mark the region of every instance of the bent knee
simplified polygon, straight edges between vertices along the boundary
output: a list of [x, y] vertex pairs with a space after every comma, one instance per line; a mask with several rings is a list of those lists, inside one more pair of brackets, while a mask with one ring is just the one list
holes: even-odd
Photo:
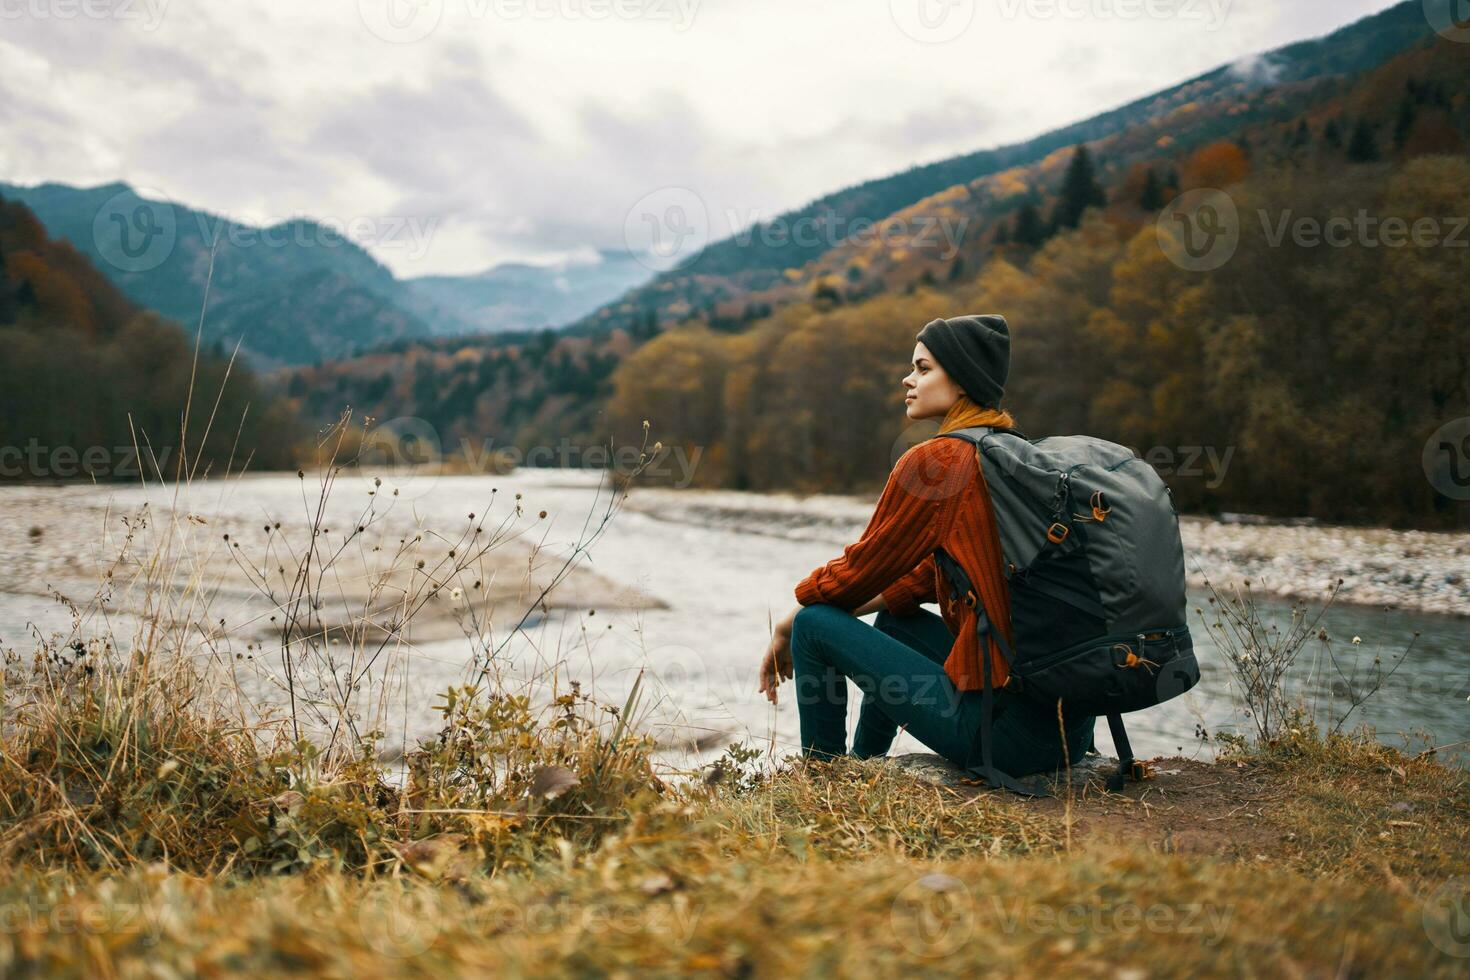
[[810, 631], [819, 630], [826, 624], [842, 621], [836, 617], [852, 618], [850, 613], [834, 605], [823, 603], [815, 603], [801, 607], [793, 619], [793, 637], [799, 631]]

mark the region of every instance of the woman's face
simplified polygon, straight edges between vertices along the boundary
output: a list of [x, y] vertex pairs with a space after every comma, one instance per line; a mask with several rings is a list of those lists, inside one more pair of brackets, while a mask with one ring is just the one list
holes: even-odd
[[906, 415], [911, 421], [934, 417], [943, 417], [953, 405], [962, 391], [958, 384], [946, 374], [923, 343], [916, 343], [912, 360], [913, 370], [902, 380], [906, 391]]

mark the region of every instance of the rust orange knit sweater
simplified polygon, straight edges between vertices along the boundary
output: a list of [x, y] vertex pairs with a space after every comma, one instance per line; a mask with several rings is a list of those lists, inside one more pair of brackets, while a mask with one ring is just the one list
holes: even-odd
[[[1013, 644], [1007, 587], [998, 532], [975, 447], [961, 439], [931, 438], [906, 451], [894, 466], [862, 538], [845, 548], [843, 555], [814, 570], [794, 588], [800, 605], [826, 603], [852, 611], [882, 593], [888, 609], [899, 615], [915, 613], [920, 602], [938, 602], [943, 621], [956, 638], [943, 668], [959, 690], [978, 690], [984, 687], [975, 617], [964, 602], [950, 602], [948, 587], [931, 553], [941, 545], [959, 563], [974, 584], [992, 623]], [[1015, 425], [1007, 413], [978, 409], [965, 397], [947, 414], [940, 433], [975, 424]], [[991, 639], [992, 686], [1003, 686], [1009, 672], [998, 644]]]

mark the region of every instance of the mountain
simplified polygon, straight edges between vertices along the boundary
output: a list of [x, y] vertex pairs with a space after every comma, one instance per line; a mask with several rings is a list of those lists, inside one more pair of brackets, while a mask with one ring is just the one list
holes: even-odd
[[[566, 330], [451, 341], [408, 341], [294, 375], [291, 395], [310, 418], [329, 417], [344, 403], [376, 417], [413, 416], [431, 420], [445, 445], [606, 443], [609, 436], [636, 449], [644, 419], [655, 438], [701, 458], [695, 479], [700, 485], [801, 491], [877, 489], [903, 444], [896, 386], [919, 326], [933, 316], [988, 310], [1013, 316], [1013, 377], [1007, 393], [1029, 435], [1084, 430], [1137, 447], [1210, 447], [1235, 459], [1228, 483], [1200, 482], [1185, 463], [1168, 476], [1182, 506], [1443, 526], [1470, 516], [1436, 494], [1417, 457], [1438, 420], [1470, 415], [1465, 333], [1443, 329], [1462, 306], [1455, 249], [1321, 248], [1259, 235], [1257, 214], [1322, 222], [1341, 215], [1462, 216], [1470, 117], [1470, 49], [1430, 31], [1417, 3], [1406, 3], [1324, 37], [1226, 66], [1110, 113], [1031, 141], [1030, 162], [997, 168], [996, 159], [957, 158], [947, 186], [879, 184], [900, 205], [874, 221], [950, 227], [953, 238], [838, 241], [811, 255], [734, 241], [710, 245], [711, 268], [694, 262], [653, 279]], [[1213, 188], [1240, 195], [1241, 255], [1214, 272], [1185, 274], [1165, 257], [1158, 228], [1177, 226], [1166, 206], [1179, 194]], [[1097, 138], [1069, 145], [1064, 134], [1088, 133]], [[1371, 482], [1355, 477], [1353, 466], [1372, 468]], [[1305, 457], [1330, 478], [1292, 462]]]
[[[197, 323], [208, 280], [210, 301], [205, 324], [206, 340], [232, 350], [237, 340], [250, 362], [263, 369], [346, 357], [400, 339], [499, 332], [563, 323], [583, 315], [648, 278], [648, 270], [627, 253], [602, 252], [592, 261], [536, 266], [509, 263], [473, 276], [399, 279], [361, 247], [325, 224], [302, 218], [262, 227], [232, 222], [216, 214], [141, 194], [122, 182], [84, 189], [55, 183], [26, 187], [0, 183], [0, 194], [25, 204], [53, 235], [71, 241], [133, 301], [181, 323]], [[384, 235], [410, 235], [413, 228], [385, 229]]]
[[68, 241], [52, 239], [28, 208], [0, 195], [0, 436], [0, 445], [10, 447], [0, 479], [126, 479], [174, 477], [181, 426], [192, 385], [194, 395], [187, 448], [190, 469], [200, 475], [241, 469], [249, 459], [253, 469], [292, 466], [300, 429], [296, 418], [262, 389], [250, 369], [206, 348], [196, 358], [192, 334], [129, 300]]
[[[232, 350], [238, 340], [244, 353], [258, 368], [307, 363], [323, 357], [340, 357], [407, 336], [429, 336], [431, 330], [405, 300], [403, 288], [387, 268], [349, 239], [314, 221], [296, 219], [264, 228], [233, 222], [216, 214], [140, 194], [123, 182], [83, 189], [49, 182], [32, 188], [0, 184], [0, 194], [28, 205], [53, 236], [66, 239], [96, 264], [132, 301], [185, 324], [198, 322], [208, 280], [209, 310], [205, 320], [205, 340]], [[333, 305], [342, 297], [351, 297], [348, 311]]]
[[[1268, 99], [1255, 99], [1255, 93], [1354, 74], [1377, 66], [1413, 44], [1435, 36], [1419, 2], [1405, 2], [1316, 39], [1304, 41], [1221, 66], [1149, 96], [1023, 142], [949, 158], [839, 190], [756, 227], [714, 243], [641, 288], [567, 326], [571, 334], [595, 333], [612, 329], [636, 330], [651, 318], [662, 323], [726, 303], [744, 315], [745, 297], [779, 286], [787, 273], [826, 253], [857, 220], [877, 224], [919, 202], [981, 178], [1037, 164], [1072, 146], [1167, 122], [1172, 131], [1181, 125], [1180, 110], [1209, 115], [1210, 106], [1229, 104], [1234, 114], [1212, 126], [1173, 133], [1179, 150], [1209, 142], [1251, 120], [1268, 117], [1282, 110]], [[802, 236], [767, 233], [779, 229], [811, 229], [819, 233]], [[763, 300], [756, 299], [751, 312], [764, 311]]]
[[[592, 261], [564, 261], [549, 265], [506, 263], [472, 276], [435, 276], [410, 278], [405, 285], [430, 308], [450, 313], [456, 322], [486, 333], [556, 326], [576, 320], [648, 280], [653, 273], [629, 253], [602, 249]], [[431, 316], [427, 317], [440, 335], [466, 332], [462, 329], [443, 329]]]

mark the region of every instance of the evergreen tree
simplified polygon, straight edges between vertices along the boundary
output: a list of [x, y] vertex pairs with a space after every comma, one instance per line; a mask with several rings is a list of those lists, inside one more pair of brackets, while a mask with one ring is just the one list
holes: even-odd
[[1372, 126], [1365, 119], [1359, 119], [1354, 127], [1348, 146], [1347, 153], [1349, 160], [1360, 163], [1374, 161], [1380, 158]]
[[1095, 170], [1091, 157], [1084, 145], [1078, 144], [1065, 174], [1057, 204], [1053, 212], [1052, 223], [1054, 229], [1076, 228], [1084, 211], [1091, 206], [1103, 206], [1106, 202], [1106, 197], [1103, 189], [1096, 179]]
[[1341, 131], [1336, 119], [1329, 120], [1324, 130], [1324, 140], [1331, 147], [1335, 149], [1340, 149], [1342, 145]]
[[1154, 170], [1150, 167], [1146, 174], [1145, 183], [1139, 201], [1140, 207], [1149, 212], [1158, 211], [1164, 204], [1163, 189]]
[[1043, 243], [1048, 236], [1044, 225], [1037, 209], [1032, 203], [1028, 202], [1018, 210], [1015, 222], [1015, 226], [1011, 237], [1018, 243], [1031, 247], [1036, 247]]
[[1402, 148], [1407, 140], [1413, 128], [1417, 113], [1417, 109], [1412, 99], [1406, 97], [1400, 102], [1399, 111], [1396, 119], [1393, 137], [1395, 148]]

